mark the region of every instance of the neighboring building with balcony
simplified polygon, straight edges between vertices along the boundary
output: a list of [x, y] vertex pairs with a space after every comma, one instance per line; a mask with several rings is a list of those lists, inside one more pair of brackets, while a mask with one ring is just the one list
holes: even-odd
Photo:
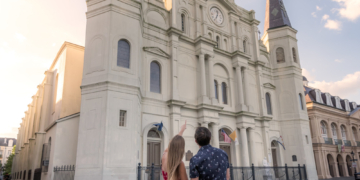
[[[310, 122], [311, 133], [316, 166], [319, 179], [325, 179], [333, 177], [342, 177], [351, 176], [354, 172], [354, 168], [352, 168], [352, 157], [351, 152], [355, 152], [355, 159], [360, 159], [360, 106], [354, 102], [350, 102], [346, 99], [342, 99], [337, 96], [333, 96], [328, 93], [321, 92], [320, 90], [308, 86], [308, 80], [304, 77], [303, 79], [306, 103]], [[360, 161], [357, 161], [357, 172], [359, 172]]]
[[18, 141], [14, 138], [8, 138], [4, 137], [6, 138], [0, 138], [0, 162], [1, 166], [4, 166], [6, 164], [7, 160], [10, 155], [12, 151], [13, 147], [14, 146], [16, 145], [16, 141]]

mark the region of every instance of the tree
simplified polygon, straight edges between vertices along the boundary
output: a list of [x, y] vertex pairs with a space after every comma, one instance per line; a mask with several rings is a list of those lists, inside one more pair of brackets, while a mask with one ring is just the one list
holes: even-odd
[[4, 166], [5, 168], [4, 175], [7, 174], [11, 174], [13, 159], [15, 155], [15, 153], [16, 145], [15, 145], [12, 150], [12, 152], [9, 156], [5, 165]]

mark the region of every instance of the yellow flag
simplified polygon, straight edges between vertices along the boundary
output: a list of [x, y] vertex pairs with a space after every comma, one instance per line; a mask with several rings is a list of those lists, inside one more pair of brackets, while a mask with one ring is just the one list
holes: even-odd
[[235, 145], [236, 145], [240, 144], [238, 142], [237, 133], [236, 135], [236, 130], [232, 132], [229, 136], [235, 143]]

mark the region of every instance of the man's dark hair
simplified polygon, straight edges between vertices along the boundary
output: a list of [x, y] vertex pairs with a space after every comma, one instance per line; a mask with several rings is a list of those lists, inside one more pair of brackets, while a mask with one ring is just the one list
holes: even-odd
[[211, 133], [208, 128], [203, 127], [199, 127], [196, 129], [195, 136], [196, 142], [197, 142], [199, 146], [205, 146], [209, 144], [211, 139]]

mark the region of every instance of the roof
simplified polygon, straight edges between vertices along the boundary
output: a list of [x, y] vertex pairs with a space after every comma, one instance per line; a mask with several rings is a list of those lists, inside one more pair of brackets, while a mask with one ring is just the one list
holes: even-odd
[[[337, 108], [338, 109], [342, 109], [340, 110], [346, 111], [346, 105], [347, 101], [348, 101], [348, 105], [350, 112], [349, 116], [350, 115], [354, 113], [359, 110], [360, 110], [360, 105], [358, 105], [354, 102], [351, 102], [347, 100], [346, 99], [342, 99], [336, 96], [332, 96], [328, 93], [324, 93], [317, 89], [307, 86], [303, 86], [304, 88], [305, 98], [306, 102], [313, 102], [323, 104], [327, 106], [332, 106], [330, 107], [336, 108], [336, 104], [336, 99], [339, 99], [340, 107], [342, 108]], [[330, 95], [330, 97], [331, 103], [327, 103], [327, 99], [326, 94]], [[317, 91], [319, 94], [319, 96], [316, 95]], [[316, 97], [322, 98], [317, 100]], [[332, 104], [333, 105], [328, 105], [328, 104]]]
[[14, 138], [9, 138], [3, 137], [5, 138], [0, 138], [0, 146], [8, 146], [8, 144], [9, 140], [13, 140], [13, 146], [16, 145], [17, 140]]
[[287, 26], [292, 27], [291, 24], [290, 20], [285, 7], [283, 0], [267, 0], [266, 9], [266, 15], [265, 19], [264, 32], [265, 32], [269, 29], [273, 29], [275, 28]]

